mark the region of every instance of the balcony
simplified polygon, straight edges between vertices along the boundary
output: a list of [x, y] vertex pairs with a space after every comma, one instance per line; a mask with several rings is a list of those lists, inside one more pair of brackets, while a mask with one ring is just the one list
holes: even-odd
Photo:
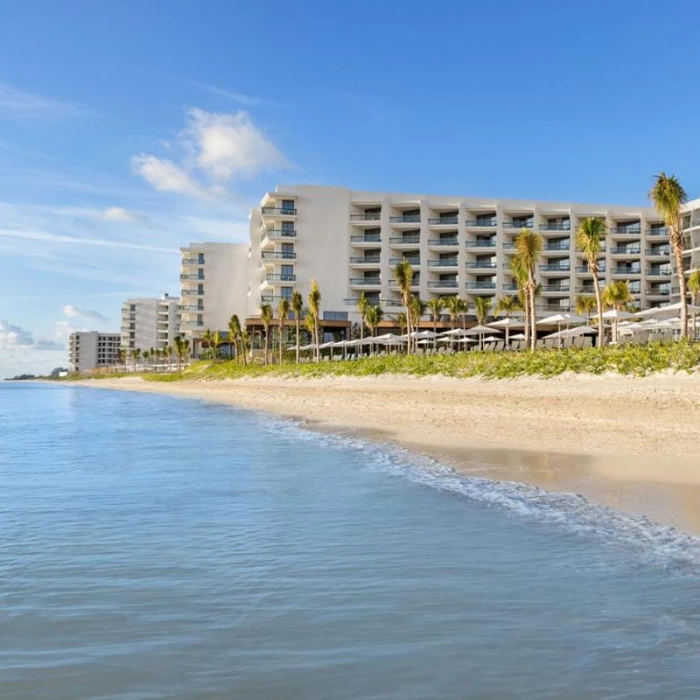
[[445, 259], [429, 260], [427, 264], [429, 268], [443, 268], [441, 269], [449, 268], [453, 269], [458, 267], [458, 261], [455, 257], [454, 259]]
[[[588, 266], [577, 266], [575, 269], [576, 272], [580, 274], [593, 274]], [[604, 264], [598, 265], [598, 273], [604, 273], [606, 268]]]
[[669, 230], [666, 226], [661, 228], [646, 228], [646, 235], [649, 237], [660, 236], [658, 237], [665, 236], [669, 236]]
[[265, 276], [265, 281], [274, 283], [283, 282], [296, 282], [296, 274], [269, 274]]
[[[412, 278], [411, 283], [411, 290], [418, 290], [420, 283], [420, 277], [421, 276], [417, 275]], [[399, 287], [397, 280], [391, 279], [389, 282], [389, 288], [396, 291]]]
[[458, 216], [452, 216], [450, 217], [428, 218], [428, 226], [456, 226], [458, 223]]
[[467, 282], [465, 286], [466, 289], [471, 291], [480, 290], [496, 290], [496, 282]]
[[563, 222], [559, 223], [547, 223], [538, 225], [541, 232], [553, 232], [558, 231], [567, 232], [571, 230], [571, 226], [570, 222]]
[[360, 245], [374, 244], [381, 243], [381, 235], [378, 233], [374, 234], [352, 235], [351, 234], [350, 241], [353, 245], [362, 246]]
[[419, 214], [413, 215], [408, 215], [390, 216], [390, 223], [394, 224], [413, 223], [411, 224], [420, 223], [421, 217]]
[[613, 255], [618, 255], [637, 256], [641, 254], [641, 247], [633, 246], [621, 246], [611, 248], [610, 253]]
[[466, 226], [472, 228], [497, 228], [497, 219], [498, 218], [494, 217], [490, 219], [482, 219], [470, 220], [466, 221]]
[[438, 280], [428, 281], [428, 288], [435, 290], [453, 290], [458, 289], [458, 281], [455, 279], [451, 279], [449, 280]]
[[390, 237], [389, 241], [390, 245], [394, 246], [403, 245], [412, 245], [414, 246], [420, 243], [420, 237], [419, 233], [414, 235], [408, 235], [400, 237]]
[[204, 290], [192, 289], [184, 289], [180, 291], [183, 296], [192, 296], [203, 297], [204, 295]]
[[205, 264], [204, 259], [194, 258], [184, 258], [182, 261], [182, 266], [202, 266]]
[[296, 259], [296, 252], [279, 252], [263, 251], [261, 255], [263, 260], [292, 260], [292, 261]]
[[534, 221], [530, 220], [525, 221], [509, 221], [503, 222], [503, 228], [510, 229], [534, 229]]
[[381, 279], [377, 277], [378, 278], [350, 278], [350, 286], [361, 287], [377, 287], [381, 286]]
[[376, 266], [380, 264], [381, 260], [381, 256], [378, 255], [374, 256], [358, 256], [350, 258], [350, 265], [354, 266], [371, 265]]
[[496, 239], [495, 238], [488, 240], [466, 240], [466, 248], [476, 248], [480, 249], [487, 248], [496, 248]]
[[658, 268], [651, 268], [646, 270], [646, 276], [649, 277], [651, 276], [656, 277], [668, 277], [672, 275], [672, 271], [671, 268], [664, 269]]
[[179, 308], [182, 312], [189, 313], [203, 313], [204, 309], [203, 305], [199, 304], [198, 305], [186, 304], [179, 304]]
[[409, 263], [412, 267], [416, 267], [420, 266], [420, 257], [407, 257], [405, 256], [400, 258], [391, 258], [389, 261], [390, 266], [395, 266], [405, 261]]
[[363, 223], [364, 222], [377, 222], [381, 220], [381, 213], [377, 212], [374, 213], [351, 214], [350, 219], [353, 222]]
[[[591, 285], [582, 285], [584, 286], [579, 286], [575, 288], [575, 292], [578, 294], [591, 295], [595, 295], [595, 287]], [[599, 285], [599, 290], [600, 288], [601, 292], [605, 285], [602, 280]]]
[[614, 267], [613, 267], [610, 273], [614, 276], [637, 276], [641, 275], [641, 268]]
[[196, 274], [188, 274], [184, 273], [180, 275], [180, 279], [181, 281], [190, 280], [199, 280], [203, 281], [205, 279], [203, 273], [202, 275]]
[[641, 235], [641, 229], [640, 225], [635, 227], [612, 227], [610, 231], [611, 235], [619, 237], [628, 236], [637, 236], [637, 237]]
[[458, 247], [459, 245], [457, 236], [449, 238], [429, 239], [428, 244], [431, 247]]
[[285, 217], [296, 216], [297, 212], [296, 208], [286, 207], [262, 207], [261, 212], [263, 216], [276, 217]]
[[[646, 290], [646, 295], [650, 297], [652, 296], [667, 297], [671, 295], [671, 290], [668, 288], [650, 288]], [[673, 293], [678, 294], [680, 290], [674, 289]]]
[[538, 266], [541, 272], [553, 272], [570, 273], [570, 265], [564, 265], [554, 264], [550, 265], [547, 264]]
[[662, 257], [666, 257], [670, 256], [671, 252], [670, 246], [665, 248], [650, 248], [646, 250], [646, 256]]
[[465, 264], [466, 269], [497, 269], [497, 263], [489, 261], [472, 261]]
[[517, 283], [513, 282], [507, 282], [502, 285], [503, 290], [506, 291], [510, 291], [515, 292], [520, 290], [520, 288]]
[[568, 295], [571, 290], [570, 286], [550, 285], [546, 285], [541, 288], [541, 292], [544, 294], [553, 294]]
[[551, 243], [544, 246], [544, 252], [570, 252], [570, 244], [568, 241], [564, 243], [554, 243], [556, 244]]
[[267, 238], [271, 240], [283, 239], [290, 238], [296, 238], [297, 233], [296, 230], [282, 229], [263, 229], [262, 238]]

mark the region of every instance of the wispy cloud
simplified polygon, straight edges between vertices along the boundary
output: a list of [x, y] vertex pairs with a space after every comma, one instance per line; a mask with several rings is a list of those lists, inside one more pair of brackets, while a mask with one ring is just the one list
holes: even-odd
[[23, 116], [34, 115], [65, 116], [81, 116], [96, 115], [95, 111], [85, 106], [79, 104], [47, 97], [34, 93], [21, 90], [5, 83], [0, 83], [0, 113], [15, 113]]
[[238, 92], [228, 90], [209, 84], [194, 81], [190, 83], [194, 86], [217, 95], [247, 106], [255, 106], [261, 104], [263, 100], [261, 98], [251, 96]]
[[121, 207], [112, 206], [105, 209], [102, 213], [102, 218], [109, 221], [133, 222], [136, 221], [145, 221], [148, 217], [138, 212], [130, 211]]
[[63, 306], [63, 312], [67, 318], [81, 318], [94, 321], [108, 322], [108, 318], [97, 311], [80, 307], [70, 304]]
[[0, 320], [0, 350], [9, 351], [20, 349], [47, 350], [62, 350], [64, 345], [54, 340], [36, 338], [30, 331], [18, 325], [11, 324], [6, 320]]

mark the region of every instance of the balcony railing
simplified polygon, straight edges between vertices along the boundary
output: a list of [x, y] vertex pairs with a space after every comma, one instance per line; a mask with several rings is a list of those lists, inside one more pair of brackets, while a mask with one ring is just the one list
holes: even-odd
[[350, 217], [351, 221], [363, 222], [364, 221], [370, 222], [380, 221], [381, 217], [381, 213], [365, 213], [361, 214], [352, 214]]
[[[585, 285], [583, 286], [579, 286], [575, 288], [576, 294], [580, 294], [595, 295], [595, 287], [590, 285]], [[601, 292], [605, 285], [600, 282], [599, 287], [601, 290]]]
[[663, 227], [658, 229], [650, 228], [646, 229], [646, 236], [669, 236], [669, 231], [667, 227]]
[[479, 248], [496, 248], [496, 239], [490, 240], [468, 240], [466, 243], [466, 247]]
[[395, 237], [390, 237], [389, 242], [394, 245], [399, 244], [418, 244], [420, 241], [420, 235], [409, 235], [411, 236]]
[[265, 229], [262, 234], [261, 239], [266, 237], [271, 239], [280, 238], [295, 238], [297, 234], [296, 230], [276, 229]]
[[496, 283], [492, 282], [468, 282], [465, 286], [467, 290], [472, 290], [485, 289], [489, 290], [496, 289]]
[[[657, 289], [651, 288], [647, 290], [646, 294], [650, 296], [670, 296], [671, 290], [667, 288], [663, 288]], [[679, 289], [674, 289], [673, 292], [675, 294], [679, 293]]]
[[185, 296], [204, 296], [204, 290], [189, 290], [183, 289], [182, 291], [181, 289], [181, 294]]
[[646, 255], [651, 256], [666, 256], [670, 255], [671, 251], [669, 246], [669, 248], [650, 248], [646, 250]]
[[284, 207], [279, 208], [275, 207], [262, 207], [262, 215], [286, 215], [293, 216], [297, 214], [296, 208]]
[[351, 243], [381, 243], [381, 234], [367, 234], [365, 235], [354, 235], [350, 237]]
[[266, 260], [270, 259], [275, 260], [279, 259], [284, 260], [292, 260], [296, 259], [296, 252], [262, 252], [262, 259]]
[[640, 225], [635, 227], [612, 227], [611, 232], [614, 235], [641, 235], [641, 229]]
[[637, 255], [641, 255], [641, 247], [615, 247], [610, 250], [611, 254], [618, 254]]
[[296, 274], [269, 274], [265, 276], [265, 280], [270, 281], [292, 282], [296, 281]]
[[377, 286], [381, 284], [381, 278], [350, 278], [350, 285], [361, 286]]
[[458, 237], [453, 237], [455, 238], [450, 238], [430, 239], [427, 243], [431, 246], [459, 246]]
[[204, 265], [205, 263], [203, 259], [193, 258], [186, 258], [182, 260], [182, 265], [185, 266], [189, 266]]
[[420, 215], [402, 215], [400, 216], [390, 216], [390, 223], [420, 223], [421, 219]]
[[[590, 268], [587, 266], [578, 266], [574, 269], [577, 273], [586, 274], [592, 274]], [[606, 268], [605, 269], [605, 265], [598, 265], [598, 273], [604, 273]]]
[[[411, 281], [411, 287], [414, 288], [420, 286], [420, 275], [414, 275]], [[389, 281], [389, 287], [392, 289], [398, 289], [398, 283], [394, 278]]]
[[641, 270], [642, 269], [638, 268], [614, 267], [612, 270], [612, 274], [619, 275], [641, 275]]
[[428, 267], [445, 268], [451, 268], [458, 267], [458, 259], [450, 259], [432, 260], [428, 261]]
[[497, 269], [497, 263], [493, 262], [481, 261], [466, 262], [465, 267], [468, 269]]
[[524, 229], [522, 228], [533, 229], [534, 227], [534, 221], [525, 221], [521, 222], [513, 221], [508, 222], [504, 222], [503, 225], [504, 228], [517, 229]]
[[428, 218], [428, 225], [458, 225], [458, 218], [456, 215], [451, 217]]
[[544, 251], [566, 251], [566, 252], [570, 251], [570, 242], [565, 243], [551, 244], [544, 246]]
[[568, 286], [551, 286], [547, 285], [542, 287], [541, 291], [544, 292], [558, 293], [558, 292], [567, 294], [570, 293], [571, 288]]
[[182, 304], [178, 306], [181, 311], [190, 312], [202, 312], [203, 314], [204, 308], [202, 305], [194, 305]]
[[672, 274], [672, 270], [670, 268], [666, 269], [651, 268], [646, 270], [646, 276], [669, 276]]
[[542, 231], [570, 231], [571, 229], [570, 222], [564, 222], [560, 223], [552, 223], [540, 224], [538, 228]]
[[539, 267], [540, 271], [555, 272], [570, 272], [570, 265], [540, 265]]
[[502, 286], [503, 290], [508, 291], [519, 291], [519, 287], [516, 283], [512, 282], [507, 282], [509, 283], [504, 283]]
[[497, 220], [495, 217], [491, 219], [485, 219], [469, 220], [466, 222], [466, 226], [471, 227], [476, 227], [493, 228], [497, 226]]
[[183, 281], [188, 280], [201, 280], [203, 281], [205, 279], [203, 273], [202, 275], [198, 274], [181, 274], [179, 279]]
[[261, 303], [274, 304], [280, 301], [284, 298], [290, 300], [292, 299], [288, 296], [274, 295], [261, 295]]
[[359, 256], [361, 257], [350, 257], [350, 264], [379, 264], [381, 260], [381, 256], [363, 256], [365, 257]]
[[454, 280], [444, 280], [428, 281], [428, 288], [437, 289], [454, 289], [458, 288], [458, 282], [455, 278]]
[[420, 266], [420, 258], [389, 258], [389, 265], [397, 265], [400, 263], [405, 262], [410, 263], [416, 267]]

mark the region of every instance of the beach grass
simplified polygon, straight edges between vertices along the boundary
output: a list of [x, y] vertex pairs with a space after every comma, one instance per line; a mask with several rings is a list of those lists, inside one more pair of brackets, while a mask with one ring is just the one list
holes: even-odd
[[577, 373], [599, 375], [607, 372], [636, 376], [645, 376], [658, 372], [695, 372], [700, 366], [700, 344], [687, 342], [657, 342], [644, 345], [609, 346], [602, 349], [547, 349], [534, 352], [473, 352], [450, 355], [400, 355], [376, 356], [350, 361], [326, 361], [296, 364], [292, 361], [264, 366], [257, 363], [240, 364], [233, 361], [196, 361], [184, 371], [169, 374], [139, 373], [148, 381], [169, 382], [185, 380], [218, 380], [263, 377], [286, 377], [313, 378], [335, 376], [373, 376], [389, 374], [414, 376], [481, 377], [489, 379], [504, 379], [527, 376], [547, 378], [567, 373]]

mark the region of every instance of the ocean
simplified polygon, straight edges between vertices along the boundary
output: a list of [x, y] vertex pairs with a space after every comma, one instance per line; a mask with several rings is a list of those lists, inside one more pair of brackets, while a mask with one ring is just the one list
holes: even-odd
[[592, 505], [574, 494], [549, 494], [533, 487], [460, 476], [434, 461], [353, 437], [320, 434], [288, 421], [194, 400], [77, 387], [21, 384], [0, 385], [0, 699], [5, 700], [374, 700], [699, 698], [700, 686], [700, 540], [644, 518]]

